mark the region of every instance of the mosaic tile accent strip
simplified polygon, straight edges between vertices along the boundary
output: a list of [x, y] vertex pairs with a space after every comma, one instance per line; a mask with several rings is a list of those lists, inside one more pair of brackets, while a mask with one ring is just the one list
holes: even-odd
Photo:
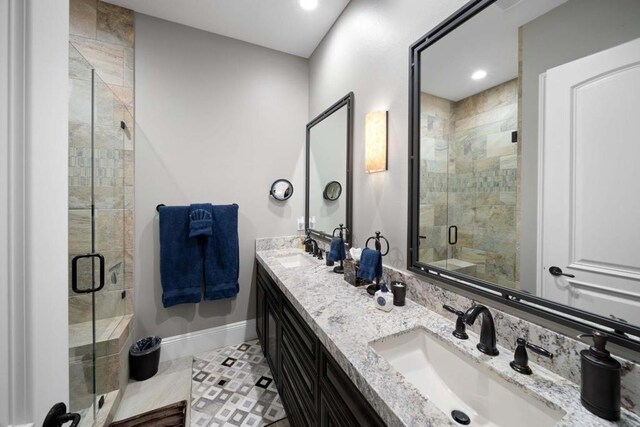
[[286, 414], [279, 396], [271, 373], [258, 341], [254, 340], [238, 345], [221, 348], [194, 357], [192, 380], [191, 425], [197, 427], [239, 426], [254, 427], [263, 427], [285, 418]]

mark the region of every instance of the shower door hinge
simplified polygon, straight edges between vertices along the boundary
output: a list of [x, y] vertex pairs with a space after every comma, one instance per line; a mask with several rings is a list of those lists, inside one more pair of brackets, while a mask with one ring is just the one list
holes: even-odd
[[123, 290], [121, 293], [121, 299], [125, 299], [126, 295], [126, 290]]
[[98, 403], [98, 407], [100, 410], [103, 406], [105, 402], [105, 397], [106, 396], [102, 395], [99, 400]]

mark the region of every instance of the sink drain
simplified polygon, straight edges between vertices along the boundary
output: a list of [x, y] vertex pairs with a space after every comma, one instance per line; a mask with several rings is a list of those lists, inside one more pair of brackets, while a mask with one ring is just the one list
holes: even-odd
[[470, 419], [468, 415], [467, 415], [463, 412], [459, 410], [453, 410], [451, 413], [453, 420], [460, 424], [465, 425], [471, 424], [470, 423]]

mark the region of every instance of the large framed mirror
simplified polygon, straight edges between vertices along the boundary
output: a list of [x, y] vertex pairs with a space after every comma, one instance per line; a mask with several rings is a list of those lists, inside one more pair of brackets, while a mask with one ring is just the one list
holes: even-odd
[[582, 331], [596, 327], [610, 333], [612, 341], [640, 351], [640, 166], [640, 2], [636, 0], [473, 0], [411, 46], [410, 128], [409, 269]]
[[[351, 92], [339, 100], [306, 125], [306, 196], [305, 225], [307, 232], [316, 238], [329, 240], [335, 228], [342, 224], [350, 231], [352, 227], [352, 168], [353, 134], [353, 114], [354, 94]], [[346, 243], [351, 243], [351, 232], [345, 234]]]

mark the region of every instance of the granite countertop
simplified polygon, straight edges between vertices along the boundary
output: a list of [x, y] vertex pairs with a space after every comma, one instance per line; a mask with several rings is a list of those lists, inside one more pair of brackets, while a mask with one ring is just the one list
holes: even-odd
[[[355, 288], [343, 280], [343, 276], [335, 273], [321, 261], [312, 258], [299, 249], [256, 250], [256, 257], [327, 349], [380, 416], [390, 426], [427, 426], [458, 425], [426, 398], [408, 381], [370, 347], [368, 343], [400, 334], [416, 328], [424, 328], [442, 343], [495, 373], [508, 382], [521, 388], [523, 392], [550, 407], [563, 410], [566, 414], [557, 426], [640, 426], [640, 417], [625, 410], [620, 421], [614, 423], [600, 419], [583, 408], [580, 402], [580, 391], [577, 385], [531, 362], [535, 374], [528, 376], [516, 373], [508, 366], [513, 357], [512, 351], [498, 345], [501, 354], [495, 357], [486, 356], [475, 349], [479, 337], [469, 330], [469, 340], [459, 341], [450, 334], [455, 328], [455, 322], [407, 299], [406, 306], [396, 307], [390, 312], [384, 312], [374, 307], [373, 301], [364, 288]], [[286, 269], [278, 260], [281, 256], [304, 254], [314, 265]]]

